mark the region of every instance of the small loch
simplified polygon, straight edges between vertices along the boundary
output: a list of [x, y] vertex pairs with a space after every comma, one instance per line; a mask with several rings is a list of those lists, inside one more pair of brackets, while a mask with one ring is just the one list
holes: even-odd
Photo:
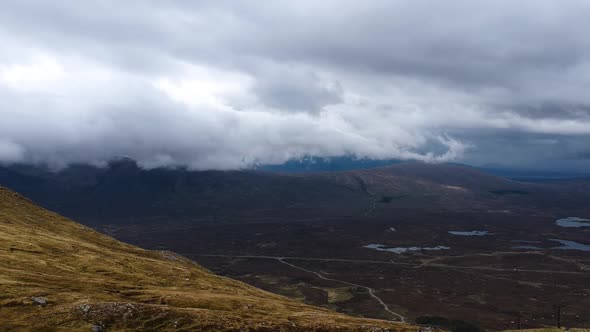
[[573, 250], [585, 251], [590, 252], [590, 245], [582, 244], [574, 241], [558, 239], [549, 239], [552, 241], [558, 242], [562, 244], [562, 245], [557, 247], [553, 247], [552, 249]]
[[408, 252], [425, 251], [429, 251], [448, 250], [451, 248], [447, 246], [425, 247], [387, 247], [386, 245], [378, 244], [370, 244], [362, 247], [365, 248], [380, 251], [392, 252], [393, 253], [400, 254]]
[[578, 217], [569, 217], [565, 218], [559, 219], [555, 222], [559, 227], [573, 228], [586, 227], [590, 227], [590, 219], [586, 219]]
[[543, 248], [537, 246], [527, 245], [521, 245], [519, 246], [515, 246], [511, 247], [514, 249], [529, 250], [542, 250]]
[[487, 231], [448, 231], [449, 234], [460, 236], [484, 236], [489, 235], [491, 234]]

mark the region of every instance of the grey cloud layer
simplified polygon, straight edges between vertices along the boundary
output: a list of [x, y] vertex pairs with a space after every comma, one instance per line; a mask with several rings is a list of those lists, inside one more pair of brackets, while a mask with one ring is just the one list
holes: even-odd
[[200, 168], [243, 168], [258, 163], [278, 163], [308, 155], [331, 156], [350, 154], [361, 157], [418, 159], [430, 161], [462, 160], [480, 163], [534, 163], [540, 160], [561, 160], [579, 168], [590, 165], [590, 42], [588, 38], [590, 5], [587, 1], [403, 1], [367, 1], [164, 1], [102, 1], [98, 2], [44, 1], [3, 1], [0, 5], [0, 161], [48, 162], [58, 166], [71, 162], [101, 163], [115, 156], [132, 156], [148, 167], [173, 164]]

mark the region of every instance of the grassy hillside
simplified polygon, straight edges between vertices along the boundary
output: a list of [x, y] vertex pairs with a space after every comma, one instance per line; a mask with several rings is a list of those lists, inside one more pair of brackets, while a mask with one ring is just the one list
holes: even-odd
[[0, 187], [0, 330], [16, 330], [52, 327], [56, 330], [139, 330], [286, 331], [381, 331], [416, 330], [411, 325], [355, 318], [310, 306], [272, 294], [233, 280], [217, 276], [188, 260], [169, 252], [152, 252], [122, 243], [39, 207], [16, 193]]

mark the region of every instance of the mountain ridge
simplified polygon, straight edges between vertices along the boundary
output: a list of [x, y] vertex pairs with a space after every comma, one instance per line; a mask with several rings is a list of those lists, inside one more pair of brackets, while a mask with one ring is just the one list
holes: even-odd
[[[538, 185], [521, 183], [487, 174], [470, 167], [444, 164], [402, 163], [375, 168], [332, 172], [302, 173], [278, 173], [263, 171], [191, 171], [184, 169], [142, 169], [133, 161], [123, 160], [111, 164], [105, 168], [77, 165], [55, 172], [33, 168], [5, 167], [0, 169], [0, 184], [10, 188], [32, 198], [43, 206], [85, 223], [107, 220], [117, 223], [140, 219], [161, 218], [189, 220], [204, 217], [234, 217], [256, 215], [278, 217], [292, 216], [307, 217], [336, 216], [362, 216], [375, 199], [391, 200], [389, 207], [397, 207], [398, 200], [390, 199], [404, 197], [403, 201], [415, 205], [433, 204], [445, 210], [456, 206], [472, 206], [496, 204], [501, 197], [497, 193], [522, 193], [542, 188]], [[453, 198], [462, 203], [455, 205]]]

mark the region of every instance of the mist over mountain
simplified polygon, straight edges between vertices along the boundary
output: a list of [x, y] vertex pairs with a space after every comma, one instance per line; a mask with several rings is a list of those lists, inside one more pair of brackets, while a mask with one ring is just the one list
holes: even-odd
[[[253, 169], [275, 172], [298, 173], [307, 173], [320, 172], [339, 171], [374, 168], [400, 163], [404, 161], [392, 159], [384, 160], [362, 159], [351, 157], [341, 157], [327, 158], [308, 157], [300, 159], [294, 160], [278, 165], [260, 165]], [[509, 178], [523, 180], [561, 179], [572, 178], [579, 178], [590, 177], [590, 171], [584, 170], [580, 170], [547, 168], [542, 165], [523, 167], [514, 167], [498, 164], [487, 164], [479, 166], [473, 166], [485, 172], [499, 176]], [[455, 163], [458, 165], [470, 166], [466, 164]]]
[[370, 3], [297, 1], [263, 5], [231, 1], [123, 3], [114, 0], [80, 5], [65, 1], [39, 2], [5, 1], [0, 6], [2, 55], [0, 61], [0, 163], [49, 163], [55, 168], [77, 163], [104, 165], [115, 156], [129, 156], [145, 167], [184, 166], [193, 169], [244, 169], [259, 165], [276, 165], [306, 157], [333, 158], [352, 156], [359, 159], [457, 162], [480, 165], [499, 162], [511, 167], [540, 166], [581, 172], [589, 167], [590, 118], [588, 93], [590, 48], [586, 40], [588, 2], [575, 0], [557, 4], [550, 1], [523, 1], [516, 7], [509, 1], [457, 1], [450, 4], [437, 2], [375, 1]]

